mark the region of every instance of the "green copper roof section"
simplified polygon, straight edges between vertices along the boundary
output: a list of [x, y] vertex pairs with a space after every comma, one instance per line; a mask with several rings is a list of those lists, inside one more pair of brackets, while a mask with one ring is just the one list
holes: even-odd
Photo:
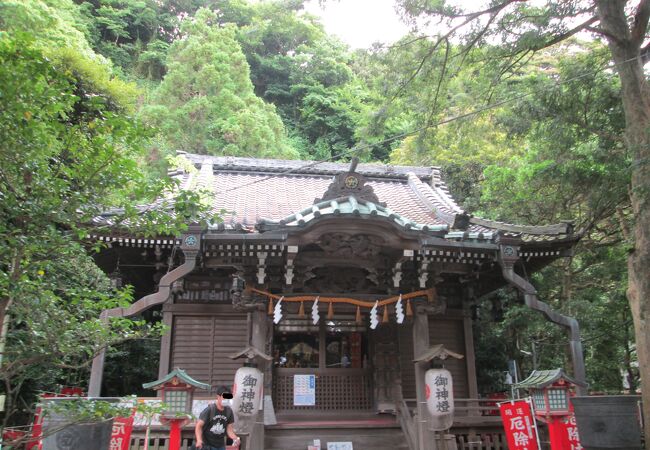
[[342, 216], [346, 215], [375, 217], [384, 218], [406, 229], [428, 232], [443, 232], [448, 230], [449, 226], [445, 224], [422, 224], [416, 223], [383, 206], [374, 203], [369, 201], [361, 200], [353, 196], [348, 196], [335, 199], [322, 201], [311, 206], [299, 212], [290, 215], [278, 221], [263, 219], [259, 222], [264, 226], [303, 226], [320, 217], [327, 216]]
[[577, 381], [565, 374], [562, 368], [551, 370], [535, 370], [524, 380], [514, 385], [515, 388], [532, 389], [538, 388], [537, 389], [546, 387], [561, 379], [563, 379], [571, 383], [579, 386], [586, 387], [586, 384]]
[[196, 380], [191, 377], [182, 369], [176, 368], [171, 372], [161, 379], [151, 382], [142, 384], [143, 388], [148, 389], [155, 389], [159, 386], [170, 381], [175, 377], [179, 379], [184, 383], [195, 387], [200, 389], [209, 390], [211, 386], [208, 384], [200, 382]]

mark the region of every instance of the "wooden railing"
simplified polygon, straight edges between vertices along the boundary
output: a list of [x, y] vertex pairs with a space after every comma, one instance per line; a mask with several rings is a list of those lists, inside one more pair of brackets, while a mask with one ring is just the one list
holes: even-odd
[[[485, 399], [462, 399], [456, 398], [455, 403], [456, 414], [453, 427], [449, 432], [456, 437], [452, 440], [450, 435], [437, 433], [438, 450], [507, 450], [507, 445], [498, 409], [493, 400]], [[416, 418], [414, 414], [416, 403], [415, 399], [405, 399], [397, 402], [397, 418], [403, 431], [406, 442], [410, 450], [420, 450], [417, 446]], [[250, 436], [241, 434], [242, 438], [241, 450], [264, 449], [264, 427], [262, 423], [256, 423]], [[169, 431], [164, 429], [155, 429], [150, 432], [149, 445], [149, 450], [168, 450], [168, 443]], [[130, 445], [130, 450], [145, 450], [144, 430], [136, 429], [133, 433]], [[181, 450], [188, 450], [194, 439], [193, 430], [185, 429], [182, 434]]]
[[[476, 416], [485, 417], [500, 417], [499, 409], [494, 399], [461, 398], [454, 398], [455, 413], [456, 417]], [[413, 409], [416, 405], [416, 399], [403, 399], [409, 407]]]
[[[148, 450], [168, 450], [169, 446], [169, 430], [152, 430], [149, 435], [149, 443]], [[134, 430], [131, 438], [129, 450], [143, 450], [146, 448], [145, 441], [145, 435], [144, 430], [138, 430]], [[191, 430], [183, 430], [181, 441], [181, 450], [188, 450], [194, 442], [194, 432]], [[239, 450], [247, 450], [248, 440], [246, 434], [239, 434], [242, 439], [242, 444]], [[235, 450], [235, 447], [227, 447], [227, 450]]]
[[402, 400], [397, 403], [397, 416], [408, 446], [410, 450], [417, 450], [417, 438], [414, 418], [410, 408], [404, 400]]
[[[448, 434], [436, 433], [437, 449], [442, 450], [507, 450], [507, 444], [498, 408], [494, 400], [486, 399], [472, 399], [456, 398], [454, 424]], [[417, 449], [416, 410], [416, 399], [406, 399], [398, 403], [398, 418], [410, 449]]]

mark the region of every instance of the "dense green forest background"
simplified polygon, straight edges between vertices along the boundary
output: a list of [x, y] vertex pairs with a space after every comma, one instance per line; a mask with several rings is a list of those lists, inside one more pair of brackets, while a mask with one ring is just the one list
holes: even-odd
[[[573, 256], [531, 276], [541, 298], [559, 312], [580, 320], [590, 390], [612, 392], [636, 389], [639, 381], [631, 316], [626, 297], [630, 218], [630, 160], [622, 138], [625, 126], [618, 81], [605, 46], [597, 40], [569, 39], [521, 58], [516, 66], [505, 67], [488, 44], [450, 58], [460, 43], [431, 46], [432, 39], [413, 33], [394, 45], [351, 51], [303, 9], [304, 0], [249, 2], [242, 0], [0, 0], [0, 170], [3, 248], [0, 292], [12, 318], [1, 374], [8, 400], [5, 425], [25, 417], [37, 392], [56, 390], [58, 385], [85, 385], [88, 361], [103, 345], [114, 344], [111, 355], [124, 363], [107, 365], [121, 372], [107, 374], [116, 395], [135, 393], [143, 379], [155, 379], [159, 329], [148, 321], [117, 324], [107, 332], [95, 318], [103, 307], [131, 301], [129, 289], [115, 290], [78, 243], [79, 225], [101, 209], [120, 206], [133, 221], [137, 200], [152, 198], [170, 188], [163, 176], [177, 150], [203, 154], [274, 158], [346, 161], [357, 155], [362, 161], [442, 167], [453, 194], [470, 214], [510, 222], [542, 225], [571, 219], [583, 237]], [[503, 382], [509, 359], [516, 360], [524, 377], [533, 369], [569, 368], [565, 333], [525, 307], [516, 291], [504, 290], [475, 302], [478, 384], [483, 394], [507, 389]], [[182, 219], [160, 230], [160, 216], [152, 216], [136, 224], [147, 232], [172, 232], [183, 228]], [[185, 193], [180, 219], [202, 215], [195, 194]]]

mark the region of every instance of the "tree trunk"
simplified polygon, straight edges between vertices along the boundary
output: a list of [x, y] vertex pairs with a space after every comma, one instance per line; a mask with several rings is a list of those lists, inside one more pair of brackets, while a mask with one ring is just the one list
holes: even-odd
[[[640, 51], [647, 26], [647, 18], [637, 14], [634, 21], [629, 21], [625, 13], [625, 1], [598, 0], [597, 4], [602, 28], [606, 33], [609, 47], [621, 81], [622, 95], [626, 124], [626, 144], [632, 164], [631, 171], [631, 202], [634, 216], [633, 245], [628, 258], [628, 289], [627, 294], [633, 317], [641, 382], [644, 416], [650, 419], [650, 345], [650, 137], [650, 89], [644, 73]], [[646, 420], [644, 430], [646, 436], [650, 436], [650, 420]], [[647, 1], [640, 1], [637, 11], [646, 5]]]

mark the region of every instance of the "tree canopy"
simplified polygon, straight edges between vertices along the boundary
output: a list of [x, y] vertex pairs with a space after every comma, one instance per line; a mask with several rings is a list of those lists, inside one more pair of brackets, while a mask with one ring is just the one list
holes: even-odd
[[[19, 399], [29, 401], [35, 389], [50, 389], [58, 382], [85, 380], [87, 362], [101, 349], [124, 340], [140, 350], [143, 360], [156, 361], [157, 346], [138, 338], [161, 330], [151, 321], [116, 321], [106, 330], [99, 325], [97, 311], [132, 301], [132, 289], [115, 290], [94, 263], [84, 238], [88, 221], [104, 210], [117, 211], [116, 222], [140, 234], [177, 233], [191, 220], [205, 220], [201, 194], [191, 190], [144, 216], [136, 205], [162, 195], [166, 199], [177, 186], [162, 174], [176, 150], [212, 155], [339, 160], [356, 155], [367, 161], [442, 167], [453, 193], [470, 214], [511, 222], [542, 225], [571, 219], [582, 238], [573, 255], [533, 275], [540, 297], [558, 311], [580, 319], [589, 382], [596, 391], [621, 392], [623, 370], [633, 391], [642, 382], [648, 395], [650, 387], [638, 372], [648, 372], [650, 346], [643, 316], [648, 314], [649, 221], [648, 126], [650, 103], [644, 66], [650, 48], [645, 39], [650, 11], [649, 1], [575, 0], [559, 2], [493, 1], [481, 9], [458, 2], [399, 0], [400, 13], [414, 31], [395, 44], [352, 52], [324, 29], [318, 19], [303, 12], [304, 0], [247, 1], [243, 0], [28, 0], [0, 2], [0, 241], [7, 250], [0, 258], [0, 313], [10, 315], [7, 346], [0, 372], [9, 401], [5, 424], [14, 421]], [[475, 302], [478, 379], [482, 392], [504, 389], [499, 377], [509, 359], [516, 359], [524, 371], [566, 365], [561, 330], [525, 308], [519, 295], [506, 289]], [[121, 389], [130, 389], [137, 375], [120, 373]], [[70, 271], [70, 260], [84, 271]]]
[[[618, 140], [628, 161], [625, 179], [629, 179], [629, 209], [620, 208], [620, 226], [629, 249], [627, 294], [633, 317], [640, 371], [645, 373], [650, 367], [650, 336], [645, 319], [650, 309], [650, 277], [648, 273], [650, 216], [648, 211], [650, 174], [649, 156], [650, 90], [644, 68], [650, 44], [647, 39], [650, 10], [650, 2], [643, 0], [634, 3], [624, 0], [576, 0], [561, 2], [531, 2], [512, 0], [492, 2], [484, 7], [451, 5], [446, 2], [425, 2], [402, 0], [400, 4], [404, 15], [414, 23], [438, 23], [441, 30], [430, 38], [422, 33], [414, 41], [425, 41], [427, 50], [422, 54], [408, 78], [408, 84], [428, 79], [432, 85], [442, 85], [457, 74], [456, 70], [448, 71], [449, 67], [461, 69], [469, 63], [476, 62], [493, 71], [493, 79], [484, 98], [491, 99], [495, 88], [509, 84], [512, 76], [523, 70], [537, 52], [568, 40], [582, 32], [587, 32], [606, 45], [609, 65], [598, 69], [616, 71], [620, 85], [620, 102], [624, 117], [623, 128], [618, 136], [610, 136], [610, 144]], [[587, 156], [586, 164], [578, 159], [567, 168], [593, 182], [598, 174], [598, 150], [603, 160], [622, 161], [605, 137], [596, 134], [590, 141], [566, 149], [584, 157], [596, 149], [596, 154]], [[583, 138], [592, 131], [586, 125], [598, 123], [595, 117], [583, 113], [572, 131], [564, 126], [546, 130], [569, 143], [578, 137]], [[650, 414], [650, 379], [642, 378], [645, 415]], [[445, 58], [432, 78], [427, 78], [427, 67], [444, 51]], [[578, 98], [578, 104], [608, 102], [612, 97], [591, 98], [588, 90], [588, 98]], [[595, 215], [613, 207], [610, 203], [596, 206]], [[476, 51], [478, 47], [490, 50], [485, 59]], [[538, 161], [538, 168], [543, 170], [544, 161]], [[558, 164], [552, 164], [551, 168], [564, 169]], [[646, 434], [650, 433], [650, 425], [646, 424]], [[613, 167], [613, 173], [619, 175], [620, 171]], [[459, 43], [454, 51], [452, 42]], [[570, 105], [556, 105], [565, 108]]]
[[143, 119], [160, 129], [166, 146], [201, 154], [251, 156], [272, 156], [289, 158], [297, 156], [287, 143], [283, 125], [273, 106], [265, 103], [254, 94], [247, 62], [235, 38], [235, 28], [218, 26], [217, 15], [206, 9], [200, 9], [193, 20], [184, 22], [181, 32], [184, 37], [174, 42], [169, 51], [167, 73], [160, 85], [155, 91], [151, 102], [142, 112]]

